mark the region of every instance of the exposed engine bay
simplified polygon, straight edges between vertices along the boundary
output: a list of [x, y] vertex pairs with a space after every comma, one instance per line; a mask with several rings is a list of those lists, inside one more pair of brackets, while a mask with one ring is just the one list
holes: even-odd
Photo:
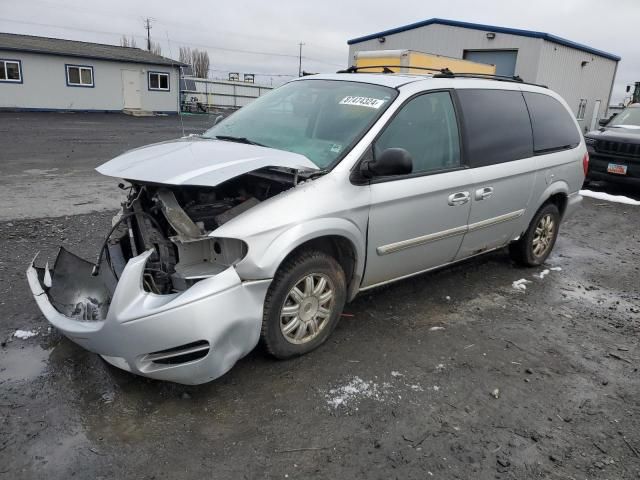
[[120, 187], [128, 190], [128, 194], [120, 212], [114, 217], [111, 229], [100, 251], [94, 270], [94, 276], [103, 268], [108, 268], [117, 280], [120, 276], [128, 260], [148, 250], [154, 250], [146, 265], [143, 281], [145, 291], [157, 294], [167, 294], [184, 291], [199, 280], [218, 274], [243, 258], [247, 252], [247, 245], [242, 240], [210, 237], [210, 233], [225, 223], [262, 202], [294, 186], [297, 180], [292, 174], [272, 169], [263, 169], [239, 176], [215, 187], [158, 185], [137, 183]]

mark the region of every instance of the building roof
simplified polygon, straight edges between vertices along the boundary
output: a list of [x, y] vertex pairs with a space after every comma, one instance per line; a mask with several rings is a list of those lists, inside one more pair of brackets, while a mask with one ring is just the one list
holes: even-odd
[[182, 66], [182, 63], [138, 48], [94, 43], [53, 38], [5, 33], [0, 33], [0, 50], [5, 50], [37, 53], [105, 60], [156, 65], [163, 65]]
[[508, 34], [534, 38], [540, 38], [558, 44], [610, 59], [616, 61], [620, 61], [622, 57], [581, 44], [547, 33], [535, 31], [509, 28], [482, 24], [471, 23], [438, 18], [433, 18], [426, 20], [383, 31], [352, 39], [347, 42], [350, 45], [418, 28], [434, 24], [444, 25], [491, 32]]

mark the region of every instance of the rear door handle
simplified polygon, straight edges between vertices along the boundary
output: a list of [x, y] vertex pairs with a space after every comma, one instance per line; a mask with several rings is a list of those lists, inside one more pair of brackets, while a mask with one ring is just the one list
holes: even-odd
[[451, 194], [448, 198], [448, 203], [450, 206], [454, 206], [466, 204], [470, 199], [470, 195], [469, 192], [463, 191], [464, 192], [459, 192]]
[[475, 199], [478, 200], [483, 200], [488, 198], [492, 196], [494, 190], [493, 187], [485, 187], [475, 191]]

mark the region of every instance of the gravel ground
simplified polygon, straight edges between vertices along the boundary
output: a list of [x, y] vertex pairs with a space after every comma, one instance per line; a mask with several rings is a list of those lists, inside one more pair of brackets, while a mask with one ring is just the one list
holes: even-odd
[[[0, 225], [0, 478], [186, 478], [461, 478], [637, 479], [640, 475], [640, 307], [639, 276], [640, 208], [585, 198], [583, 209], [563, 226], [554, 254], [543, 268], [523, 269], [513, 266], [505, 252], [495, 252], [450, 268], [365, 293], [352, 302], [328, 343], [307, 356], [288, 361], [274, 361], [259, 348], [238, 363], [228, 374], [206, 385], [190, 387], [148, 380], [117, 370], [49, 329], [29, 293], [23, 271], [38, 250], [42, 260], [52, 260], [60, 242], [82, 256], [92, 258], [110, 222], [111, 211], [56, 215], [57, 207], [39, 218], [6, 218]], [[79, 161], [58, 164], [62, 173], [96, 166]], [[120, 124], [111, 118], [104, 122], [86, 115], [108, 134]], [[37, 333], [27, 340], [14, 337], [16, 330]], [[530, 281], [522, 292], [511, 283], [523, 278]], [[156, 140], [155, 133], [136, 137], [142, 143]], [[45, 139], [32, 155], [44, 155]], [[635, 194], [600, 185], [610, 193]], [[94, 159], [108, 154], [96, 147]]]

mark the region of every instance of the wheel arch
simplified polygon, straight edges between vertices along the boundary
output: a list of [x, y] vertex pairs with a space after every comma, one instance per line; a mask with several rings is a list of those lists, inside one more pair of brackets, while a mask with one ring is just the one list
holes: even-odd
[[[347, 302], [354, 298], [358, 291], [364, 270], [365, 258], [365, 236], [355, 224], [345, 219], [326, 218], [315, 220], [311, 222], [294, 226], [279, 235], [264, 249], [258, 261], [254, 259], [250, 268], [253, 278], [257, 274], [263, 278], [273, 278], [283, 262], [305, 249], [315, 249], [331, 255], [339, 262], [345, 274], [348, 288], [347, 293]], [[243, 270], [247, 268], [242, 261], [236, 268]]]

